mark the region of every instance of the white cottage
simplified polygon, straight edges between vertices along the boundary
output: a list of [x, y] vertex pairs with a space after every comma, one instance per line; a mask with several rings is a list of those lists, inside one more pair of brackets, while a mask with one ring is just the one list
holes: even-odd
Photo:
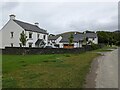
[[[87, 45], [91, 45], [90, 41], [91, 42], [95, 44], [98, 44], [98, 38], [96, 33], [87, 33], [73, 32], [65, 32], [67, 33], [57, 34], [59, 35], [49, 36], [48, 38], [48, 42], [49, 44], [47, 45], [51, 45], [53, 47], [58, 46], [56, 47], [63, 48], [79, 48], [83, 46], [81, 45], [85, 45], [84, 42], [85, 44], [84, 40], [86, 39], [86, 43]], [[72, 42], [70, 46], [69, 42], [69, 39], [72, 33], [73, 37], [73, 44]]]
[[26, 44], [26, 47], [42, 47], [47, 45], [48, 43], [48, 34], [46, 30], [39, 28], [39, 23], [32, 24], [28, 23], [18, 20], [15, 19], [15, 15], [10, 15], [10, 19], [7, 23], [0, 31], [2, 34], [2, 48], [9, 47], [20, 47], [21, 45], [21, 43], [19, 39], [20, 39], [20, 35], [22, 32], [23, 31], [24, 31], [27, 37], [27, 41], [28, 40]]
[[[53, 48], [53, 46], [58, 46], [60, 48], [77, 48], [82, 47], [82, 43], [84, 38], [84, 35], [77, 32], [67, 32], [65, 33], [60, 34], [53, 36], [49, 36], [48, 40], [49, 46], [50, 44]], [[72, 33], [73, 37], [73, 44], [72, 42], [70, 46], [69, 42], [69, 39]]]

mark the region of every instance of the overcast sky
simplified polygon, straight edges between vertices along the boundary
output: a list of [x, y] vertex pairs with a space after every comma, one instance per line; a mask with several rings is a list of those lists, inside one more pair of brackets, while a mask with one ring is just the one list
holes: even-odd
[[0, 8], [3, 11], [1, 12], [0, 13], [0, 17], [3, 17], [1, 18], [0, 19], [0, 24], [1, 22], [0, 28], [2, 28], [2, 26], [6, 24], [6, 23], [9, 19], [9, 15], [11, 14], [15, 14], [16, 15], [16, 19], [34, 24], [35, 22], [39, 22], [39, 26], [44, 29], [45, 29], [50, 33], [56, 34], [69, 31], [77, 31], [81, 32], [87, 30], [97, 31], [100, 30], [107, 30], [112, 31], [117, 30], [118, 26], [118, 2], [54, 2], [21, 2], [17, 1], [19, 2], [5, 2], [1, 3]]

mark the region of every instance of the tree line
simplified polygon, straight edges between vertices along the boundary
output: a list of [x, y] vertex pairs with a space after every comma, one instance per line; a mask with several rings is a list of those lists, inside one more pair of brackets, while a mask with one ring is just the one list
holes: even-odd
[[108, 45], [115, 45], [120, 46], [120, 31], [109, 32], [107, 31], [97, 31], [98, 39], [98, 43], [100, 43]]

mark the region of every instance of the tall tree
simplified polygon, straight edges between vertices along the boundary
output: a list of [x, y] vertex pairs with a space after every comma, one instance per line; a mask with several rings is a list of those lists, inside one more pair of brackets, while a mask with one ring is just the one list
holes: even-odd
[[69, 39], [69, 44], [70, 46], [73, 42], [73, 40], [74, 38], [72, 33], [68, 39]]
[[25, 46], [27, 41], [27, 37], [25, 33], [24, 32], [23, 30], [22, 33], [20, 35], [20, 41], [22, 44], [22, 46]]

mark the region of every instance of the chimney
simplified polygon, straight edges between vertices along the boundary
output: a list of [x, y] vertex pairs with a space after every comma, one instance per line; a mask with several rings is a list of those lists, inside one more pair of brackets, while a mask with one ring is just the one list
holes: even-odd
[[14, 14], [10, 14], [12, 15], [9, 15], [11, 20], [14, 20], [15, 19], [15, 15]]
[[77, 32], [74, 32], [74, 34], [77, 34]]
[[37, 26], [39, 26], [39, 23], [37, 22], [34, 24]]

